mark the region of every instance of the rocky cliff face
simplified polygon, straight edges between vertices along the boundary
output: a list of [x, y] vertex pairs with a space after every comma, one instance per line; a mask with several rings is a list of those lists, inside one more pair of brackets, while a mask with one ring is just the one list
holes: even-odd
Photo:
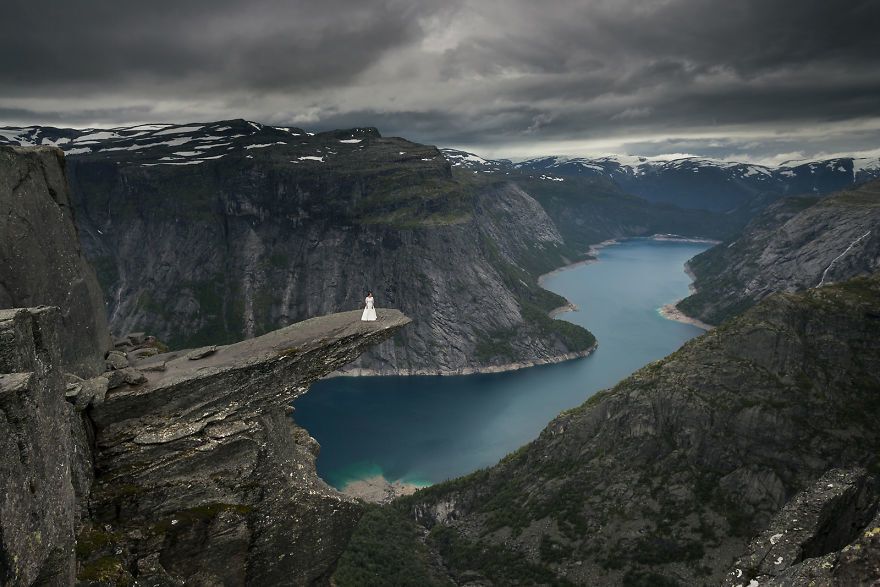
[[104, 370], [104, 354], [110, 347], [103, 296], [93, 271], [83, 256], [74, 222], [74, 213], [64, 172], [63, 156], [60, 150], [48, 147], [32, 149], [0, 146], [0, 274], [0, 308], [52, 305], [61, 307], [64, 344], [61, 351], [66, 370], [84, 376], [94, 375]]
[[536, 584], [718, 584], [755, 531], [766, 526], [774, 513], [833, 466], [862, 465], [876, 472], [880, 436], [876, 423], [880, 413], [880, 277], [872, 276], [796, 294], [777, 294], [665, 358], [642, 369], [610, 390], [599, 393], [580, 407], [560, 415], [535, 440], [490, 469], [424, 490], [397, 502], [397, 509], [431, 530], [427, 544], [443, 561], [449, 578], [460, 584], [509, 584], [516, 576]]
[[[102, 297], [94, 272], [83, 257], [74, 223], [61, 151], [53, 148], [24, 149], [0, 146], [0, 308], [15, 308], [0, 310], [0, 436], [4, 445], [0, 462], [0, 583], [18, 585], [40, 584], [63, 585], [72, 583], [75, 570], [73, 551], [74, 537], [82, 516], [87, 514], [85, 506], [93, 473], [89, 423], [65, 398], [65, 374], [72, 373], [89, 378], [105, 370], [104, 355], [111, 344]], [[20, 306], [39, 306], [25, 310]]]
[[91, 407], [90, 415], [95, 425], [97, 473], [90, 500], [91, 520], [80, 533], [77, 545], [81, 580], [123, 582], [135, 580], [152, 584], [296, 585], [325, 584], [361, 513], [361, 506], [324, 484], [315, 473], [316, 442], [303, 430], [295, 426], [285, 409], [311, 382], [356, 358], [365, 349], [391, 336], [410, 321], [398, 311], [382, 310], [376, 323], [361, 322], [357, 311], [312, 319], [243, 342], [186, 353], [173, 353], [147, 358], [135, 365], [146, 377], [145, 383], [110, 390], [103, 401]]
[[43, 307], [32, 309], [0, 310], [0, 490], [0, 582], [4, 585], [72, 585], [75, 576], [74, 539], [87, 496], [91, 473], [90, 450], [83, 425], [72, 405], [65, 401], [62, 367], [62, 337], [67, 331], [57, 308]]
[[378, 322], [361, 323], [358, 311], [312, 319], [240, 343], [166, 354], [105, 352], [109, 337], [100, 305], [94, 305], [95, 277], [79, 252], [71, 216], [63, 202], [63, 160], [55, 149], [4, 149], [0, 151], [0, 185], [11, 188], [0, 192], [7, 229], [0, 234], [4, 266], [3, 292], [13, 299], [65, 304], [65, 310], [52, 306], [0, 310], [0, 583], [4, 585], [202, 585], [325, 584], [361, 513], [361, 506], [325, 485], [314, 470], [318, 444], [291, 421], [288, 405], [316, 379], [348, 363], [366, 349], [394, 335], [410, 320], [396, 310], [380, 310]]
[[698, 292], [677, 304], [680, 310], [705, 322], [716, 324], [742, 311], [774, 292], [791, 292], [842, 281], [858, 275], [865, 275], [880, 269], [880, 182], [875, 181], [825, 198], [788, 198], [774, 204], [748, 225], [738, 238], [699, 255], [688, 263], [696, 278], [694, 286]]

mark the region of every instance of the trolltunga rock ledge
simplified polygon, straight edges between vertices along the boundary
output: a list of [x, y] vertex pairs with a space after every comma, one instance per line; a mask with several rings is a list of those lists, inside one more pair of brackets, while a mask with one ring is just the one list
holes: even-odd
[[[199, 426], [234, 415], [242, 416], [258, 413], [267, 407], [288, 404], [315, 380], [332, 371], [331, 365], [341, 366], [354, 359], [367, 348], [384, 340], [411, 320], [396, 310], [382, 309], [376, 322], [360, 322], [360, 311], [332, 314], [300, 322], [255, 338], [228, 345], [195, 350], [189, 349], [152, 356], [135, 364], [147, 378], [146, 383], [112, 390], [102, 405], [91, 414], [99, 428], [121, 432], [133, 426], [142, 434], [148, 429], [160, 434], [152, 440], [140, 439], [140, 443], [162, 442], [185, 436], [185, 432], [171, 433], [167, 418], [174, 418], [176, 426]], [[247, 386], [247, 395], [240, 398], [241, 386]]]
[[380, 310], [377, 322], [360, 322], [360, 311], [335, 314], [304, 321], [259, 337], [225, 346], [155, 355], [134, 364], [147, 377], [144, 383], [111, 389], [102, 403], [89, 408], [95, 427], [97, 474], [90, 502], [92, 521], [79, 535], [80, 577], [100, 574], [103, 580], [129, 576], [159, 584], [175, 583], [247, 585], [326, 583], [361, 513], [361, 505], [327, 486], [315, 473], [316, 442], [288, 416], [289, 403], [317, 379], [354, 360], [363, 350], [390, 337], [411, 320], [396, 310]]

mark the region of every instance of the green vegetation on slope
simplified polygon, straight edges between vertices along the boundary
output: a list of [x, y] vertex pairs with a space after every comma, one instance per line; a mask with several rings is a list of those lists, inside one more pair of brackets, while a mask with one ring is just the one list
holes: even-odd
[[[554, 319], [548, 315], [551, 311], [568, 303], [564, 297], [544, 289], [538, 284], [537, 276], [566, 264], [573, 257], [578, 260], [584, 258], [565, 246], [535, 247], [524, 252], [517, 259], [517, 264], [510, 263], [503, 258], [496, 245], [489, 239], [483, 239], [484, 253], [501, 277], [508, 289], [513, 292], [519, 303], [525, 329], [542, 337], [557, 339], [570, 352], [583, 352], [593, 347], [596, 342], [594, 335], [584, 328], [566, 321]], [[477, 343], [476, 351], [478, 359], [485, 361], [500, 357], [505, 360], [513, 361], [522, 358], [515, 355], [511, 342], [522, 335], [521, 328], [511, 328], [484, 333]]]
[[391, 507], [369, 506], [361, 519], [344, 554], [340, 559], [333, 577], [334, 583], [339, 587], [445, 587], [453, 584], [441, 572], [424, 542], [423, 530], [401, 512]]

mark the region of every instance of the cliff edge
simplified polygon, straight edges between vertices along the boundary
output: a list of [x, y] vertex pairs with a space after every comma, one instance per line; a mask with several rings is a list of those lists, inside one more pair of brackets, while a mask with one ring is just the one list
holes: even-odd
[[388, 338], [411, 321], [396, 310], [379, 310], [378, 322], [361, 322], [357, 311], [315, 318], [232, 345], [159, 355], [137, 364], [147, 381], [113, 390], [90, 412], [95, 424], [97, 474], [90, 502], [92, 520], [81, 533], [78, 545], [82, 579], [119, 581], [132, 578], [204, 584], [243, 585], [325, 583], [361, 514], [361, 505], [326, 485], [315, 472], [318, 443], [294, 424], [288, 413], [290, 403], [317, 379], [354, 360], [364, 350]]

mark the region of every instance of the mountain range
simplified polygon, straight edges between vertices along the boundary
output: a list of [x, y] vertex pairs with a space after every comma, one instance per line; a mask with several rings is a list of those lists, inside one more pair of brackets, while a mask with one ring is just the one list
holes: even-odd
[[[880, 157], [841, 157], [813, 160], [789, 160], [776, 167], [695, 156], [652, 156], [612, 155], [589, 157], [544, 156], [515, 162], [507, 159], [488, 159], [467, 151], [445, 148], [440, 151], [453, 167], [478, 173], [521, 175], [539, 180], [561, 182], [574, 177], [609, 180], [625, 192], [653, 201], [676, 204], [683, 207], [726, 211], [743, 205], [756, 198], [779, 195], [824, 194], [880, 177]], [[40, 126], [22, 127], [0, 127], [0, 144], [24, 146], [58, 146], [69, 156], [97, 156], [124, 151], [130, 161], [141, 160], [140, 165], [197, 165], [233, 155], [237, 148], [252, 150], [299, 143], [304, 147], [315, 134], [296, 127], [276, 127], [248, 121], [237, 120], [182, 125], [148, 124], [108, 129], [77, 129]], [[292, 162], [322, 162], [338, 154], [344, 156], [346, 147], [359, 148], [358, 131], [376, 129], [353, 129], [328, 151], [321, 149], [304, 149]]]
[[842, 189], [852, 184], [880, 178], [880, 158], [847, 157], [813, 161], [788, 161], [777, 167], [718, 160], [701, 157], [680, 157], [674, 158], [615, 155], [591, 158], [543, 157], [516, 162], [484, 159], [472, 153], [451, 149], [443, 149], [444, 154], [454, 166], [480, 173], [523, 174], [542, 181], [561, 182], [575, 178], [594, 178], [608, 180], [624, 191], [652, 201], [674, 204], [682, 207], [724, 211], [759, 204], [781, 195], [824, 194]]

